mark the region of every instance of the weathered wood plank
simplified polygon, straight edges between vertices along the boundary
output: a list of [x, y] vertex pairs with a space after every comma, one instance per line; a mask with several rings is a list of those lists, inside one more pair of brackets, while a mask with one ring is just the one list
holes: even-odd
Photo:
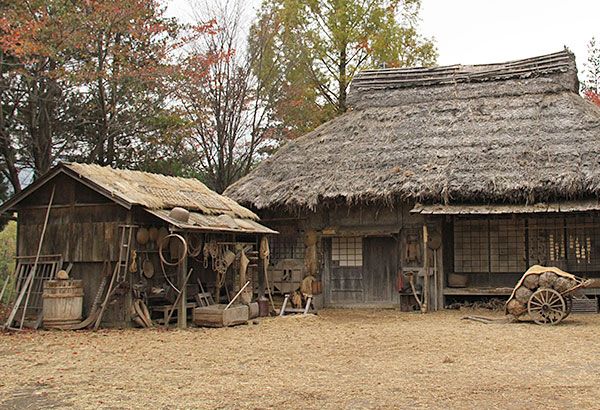
[[216, 327], [226, 327], [246, 323], [249, 319], [249, 310], [247, 305], [234, 305], [225, 310], [226, 305], [220, 304], [204, 307], [199, 307], [194, 310], [193, 320], [195, 324], [199, 326]]

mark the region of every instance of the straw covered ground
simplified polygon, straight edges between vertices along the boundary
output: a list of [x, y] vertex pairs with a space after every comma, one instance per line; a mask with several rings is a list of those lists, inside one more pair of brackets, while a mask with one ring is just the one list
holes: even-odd
[[575, 315], [557, 327], [542, 327], [528, 323], [508, 324], [485, 324], [461, 320], [469, 312], [447, 311], [425, 315], [376, 310], [323, 310], [319, 316], [264, 319], [261, 323], [227, 329], [157, 330], [108, 330], [97, 332], [49, 332], [0, 334], [0, 408], [203, 408], [481, 408], [598, 408], [597, 393], [600, 389], [600, 343], [597, 337], [600, 315]]

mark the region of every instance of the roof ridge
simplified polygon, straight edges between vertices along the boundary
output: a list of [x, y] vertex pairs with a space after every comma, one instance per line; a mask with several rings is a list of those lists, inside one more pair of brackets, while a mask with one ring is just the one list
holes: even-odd
[[528, 58], [497, 63], [470, 65], [454, 65], [434, 67], [392, 68], [363, 70], [356, 75], [351, 84], [351, 92], [362, 89], [395, 88], [406, 88], [427, 85], [427, 86], [458, 82], [481, 81], [490, 81], [526, 77], [533, 75], [541, 75], [562, 72], [572, 69], [576, 72], [575, 55], [567, 49], [557, 52]]

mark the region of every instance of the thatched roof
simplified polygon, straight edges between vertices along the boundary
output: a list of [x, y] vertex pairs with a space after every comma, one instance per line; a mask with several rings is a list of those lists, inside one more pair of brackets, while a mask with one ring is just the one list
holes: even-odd
[[0, 212], [14, 210], [16, 205], [58, 174], [65, 173], [127, 208], [137, 205], [150, 210], [169, 210], [175, 207], [182, 207], [188, 210], [211, 216], [225, 215], [235, 218], [258, 220], [257, 215], [229, 198], [212, 191], [196, 179], [175, 177], [132, 170], [114, 169], [110, 167], [90, 164], [70, 163], [61, 163], [24, 190], [0, 206]]
[[117, 196], [132, 204], [139, 205], [152, 210], [163, 209], [170, 209], [174, 207], [182, 207], [192, 211], [198, 211], [207, 215], [217, 215], [226, 214], [242, 218], [259, 219], [253, 212], [241, 206], [231, 199], [212, 191], [197, 179], [176, 177], [139, 171], [119, 169], [91, 164], [69, 163], [64, 163], [64, 166], [77, 173], [80, 178], [85, 178], [90, 181], [110, 192], [112, 196]]
[[348, 202], [412, 200], [428, 203], [523, 203], [600, 196], [600, 109], [580, 97], [574, 56], [567, 50], [555, 54], [507, 63], [489, 65], [404, 69], [372, 70], [361, 73], [352, 83], [349, 98], [350, 110], [297, 140], [289, 142], [247, 176], [228, 188], [225, 194], [242, 203], [256, 208], [291, 207], [315, 208], [317, 204], [331, 200]]

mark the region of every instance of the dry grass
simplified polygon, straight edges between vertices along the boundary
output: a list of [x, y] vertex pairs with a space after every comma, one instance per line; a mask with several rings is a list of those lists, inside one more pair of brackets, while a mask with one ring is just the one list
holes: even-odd
[[597, 336], [600, 315], [576, 315], [557, 327], [542, 327], [526, 323], [489, 325], [459, 320], [466, 312], [447, 311], [428, 315], [368, 310], [325, 310], [317, 317], [294, 317], [266, 319], [260, 324], [227, 329], [196, 329], [185, 331], [138, 330], [87, 332], [44, 332], [0, 335], [0, 408], [48, 407], [109, 408], [494, 408], [598, 408], [596, 394], [600, 387], [600, 347]]

